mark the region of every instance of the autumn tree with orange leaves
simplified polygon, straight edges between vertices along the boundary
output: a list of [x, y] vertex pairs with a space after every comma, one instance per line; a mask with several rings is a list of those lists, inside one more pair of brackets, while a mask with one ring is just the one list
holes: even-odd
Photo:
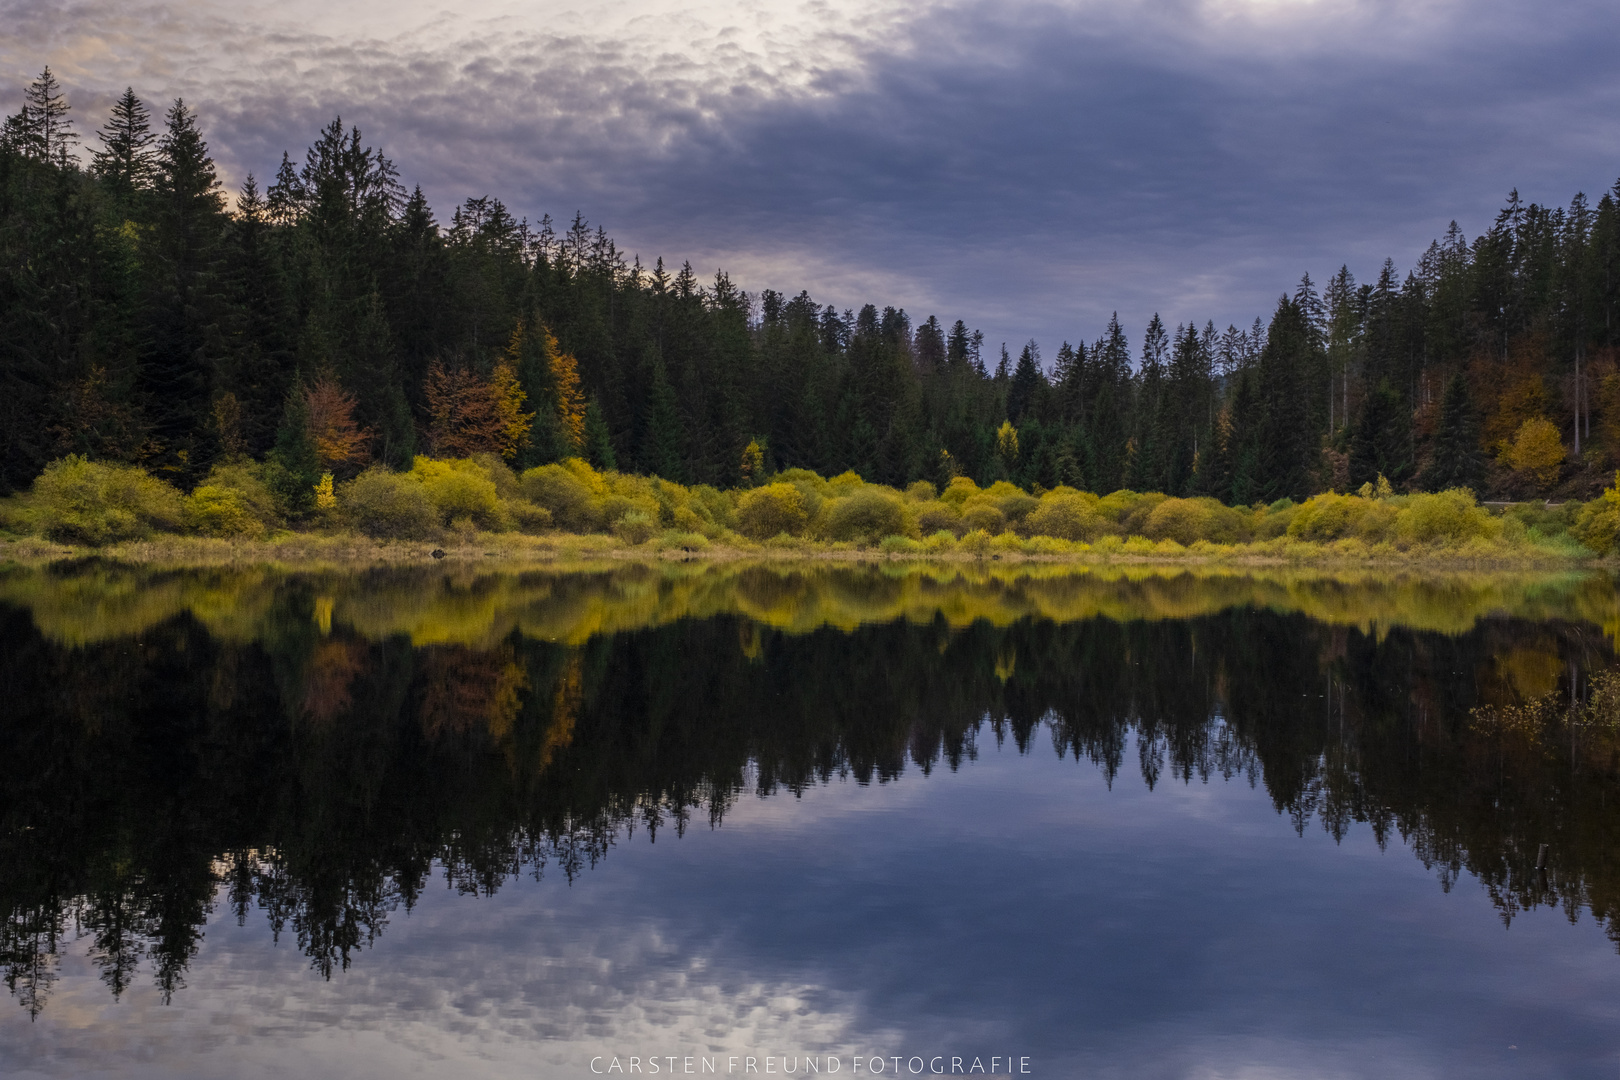
[[322, 470], [336, 474], [351, 473], [370, 459], [371, 430], [359, 427], [354, 415], [357, 403], [355, 396], [344, 389], [330, 371], [324, 371], [304, 390], [310, 434]]
[[438, 456], [464, 457], [479, 453], [496, 453], [511, 460], [527, 445], [533, 414], [523, 410], [526, 397], [510, 359], [502, 359], [488, 380], [465, 368], [447, 368], [437, 359], [430, 365], [424, 388], [429, 420], [426, 436], [430, 450]]

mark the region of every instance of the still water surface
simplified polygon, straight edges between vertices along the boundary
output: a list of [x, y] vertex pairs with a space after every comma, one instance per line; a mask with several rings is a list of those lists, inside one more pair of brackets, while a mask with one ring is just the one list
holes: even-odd
[[1472, 713], [1556, 695], [1581, 701], [1616, 660], [1617, 588], [1602, 576], [1404, 578], [902, 567], [582, 567], [570, 572], [143, 570], [89, 563], [0, 572], [0, 945], [11, 1002], [0, 1014], [0, 1074], [11, 1076], [586, 1077], [613, 1064], [765, 1067], [873, 1072], [962, 1065], [1043, 1077], [1612, 1077], [1619, 1065], [1620, 739], [1603, 724], [1489, 725]]

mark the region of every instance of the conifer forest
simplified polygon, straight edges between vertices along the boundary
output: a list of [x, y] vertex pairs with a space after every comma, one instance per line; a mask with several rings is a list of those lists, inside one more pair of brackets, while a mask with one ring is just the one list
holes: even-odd
[[337, 120], [228, 193], [212, 159], [202, 111], [183, 101], [150, 105], [126, 91], [107, 117], [82, 117], [46, 69], [0, 133], [0, 494], [26, 488], [49, 462], [69, 455], [136, 464], [187, 489], [221, 459], [246, 456], [278, 466], [289, 490], [308, 491], [324, 471], [351, 477], [372, 463], [406, 469], [415, 456], [498, 452], [519, 469], [577, 456], [595, 466], [723, 487], [792, 466], [897, 486], [961, 476], [1028, 487], [1152, 491], [1246, 504], [1356, 489], [1383, 476], [1397, 492], [1470, 487], [1484, 499], [1591, 498], [1620, 461], [1620, 187], [1551, 207], [1510, 194], [1487, 232], [1468, 238], [1455, 224], [1408, 268], [1389, 260], [1367, 281], [1342, 267], [1319, 282], [1305, 275], [1247, 327], [1191, 318], [1076, 328], [1072, 341], [989, 343], [965, 319], [871, 303], [843, 311], [791, 288], [747, 291], [724, 272], [628, 257], [600, 226], [519, 219], [491, 194], [437, 210], [359, 130]]

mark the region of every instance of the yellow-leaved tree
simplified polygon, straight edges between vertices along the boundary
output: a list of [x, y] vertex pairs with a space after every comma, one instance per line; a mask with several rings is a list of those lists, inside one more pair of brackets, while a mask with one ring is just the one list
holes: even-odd
[[518, 378], [515, 365], [508, 356], [497, 363], [491, 377], [489, 388], [499, 426], [498, 438], [501, 456], [509, 460], [513, 459], [528, 442], [534, 414], [523, 410], [527, 397]]
[[502, 362], [511, 366], [514, 385], [524, 392], [537, 408], [547, 405], [555, 416], [557, 437], [563, 445], [556, 448], [568, 456], [576, 454], [584, 448], [587, 401], [580, 383], [577, 360], [573, 355], [562, 351], [556, 338], [544, 324], [535, 319], [520, 322], [511, 337]]
[[741, 487], [753, 487], [764, 475], [764, 451], [758, 439], [751, 439], [742, 452], [740, 464]]
[[1545, 418], [1536, 417], [1523, 422], [1503, 454], [1505, 461], [1514, 471], [1531, 478], [1544, 489], [1557, 479], [1559, 469], [1566, 457], [1566, 451], [1558, 428]]
[[996, 445], [997, 451], [1009, 473], [1012, 471], [1019, 455], [1019, 443], [1017, 430], [1010, 421], [1004, 421], [996, 433]]

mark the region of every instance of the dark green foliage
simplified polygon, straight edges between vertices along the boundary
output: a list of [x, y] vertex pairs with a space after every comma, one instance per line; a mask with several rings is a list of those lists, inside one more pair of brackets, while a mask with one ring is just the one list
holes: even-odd
[[108, 121], [97, 134], [103, 148], [93, 154], [92, 170], [103, 180], [110, 197], [129, 203], [138, 193], [150, 189], [157, 167], [151, 147], [156, 137], [150, 130], [150, 117], [145, 105], [135, 96], [132, 89], [126, 89], [125, 93], [116, 101]]
[[1483, 488], [1484, 462], [1479, 442], [1479, 425], [1469, 394], [1466, 380], [1459, 371], [1448, 382], [1431, 451], [1431, 457], [1422, 477], [1424, 486], [1433, 492], [1456, 487], [1468, 488], [1477, 492]]
[[281, 422], [277, 430], [275, 444], [267, 456], [266, 482], [286, 515], [296, 517], [306, 514], [314, 507], [314, 486], [321, 476], [318, 453], [310, 431], [309, 409], [301, 386], [295, 386], [287, 396]]
[[1255, 482], [1260, 500], [1269, 501], [1281, 498], [1300, 500], [1312, 493], [1314, 487], [1318, 438], [1305, 405], [1308, 399], [1308, 373], [1317, 365], [1316, 335], [1300, 305], [1286, 296], [1280, 299], [1257, 363], [1256, 380], [1259, 400]]
[[651, 365], [652, 371], [647, 399], [646, 414], [640, 445], [640, 463], [644, 472], [679, 482], [683, 481], [686, 469], [683, 464], [683, 426], [675, 394], [665, 376], [662, 362], [655, 359]]
[[617, 458], [608, 428], [597, 400], [594, 396], [589, 401], [585, 418], [584, 441], [585, 457], [592, 466], [600, 470], [611, 470], [617, 468]]
[[[800, 292], [745, 293], [721, 270], [706, 284], [690, 266], [629, 264], [608, 235], [578, 217], [560, 234], [546, 217], [535, 228], [491, 195], [465, 199], [441, 226], [419, 188], [406, 192], [390, 159], [334, 118], [299, 160], [285, 153], [265, 189], [250, 175], [229, 211], [195, 113], [175, 101], [155, 139], [146, 105], [126, 90], [99, 131], [89, 168], [77, 164], [64, 95], [46, 71], [0, 134], [0, 493], [26, 486], [48, 462], [70, 452], [140, 464], [188, 487], [222, 456], [271, 452], [290, 386], [328, 369], [352, 396], [376, 463], [406, 467], [429, 420], [423, 387], [431, 363], [486, 378], [525, 328], [514, 361], [535, 422], [514, 464], [527, 467], [575, 455], [693, 482], [736, 484], [746, 442], [762, 437], [778, 466], [860, 474], [896, 486], [943, 473], [1108, 491], [1126, 487], [1247, 502], [1302, 497], [1327, 487], [1347, 450], [1355, 483], [1378, 474], [1410, 485], [1417, 461], [1431, 462], [1423, 483], [1482, 481], [1477, 433], [1495, 399], [1473, 401], [1475, 420], [1413, 423], [1443, 390], [1434, 373], [1537, 356], [1545, 386], [1567, 388], [1567, 402], [1547, 401], [1562, 429], [1587, 442], [1614, 425], [1591, 423], [1600, 354], [1620, 345], [1620, 213], [1614, 192], [1549, 211], [1513, 196], [1492, 229], [1470, 244], [1455, 227], [1403, 278], [1391, 262], [1362, 287], [1343, 268], [1320, 295], [1308, 277], [1250, 330], [1151, 320], [1137, 362], [1116, 316], [1098, 340], [1059, 347], [1049, 373], [1033, 340], [987, 369], [983, 336], [966, 325], [872, 304], [841, 312]], [[563, 430], [540, 328], [549, 329], [576, 366], [589, 413], [584, 446]], [[1016, 459], [997, 453], [995, 432], [1010, 420], [1020, 435]], [[1475, 379], [1482, 395], [1504, 380]]]
[[1410, 477], [1412, 470], [1410, 417], [1398, 395], [1386, 382], [1379, 385], [1365, 400], [1355, 422], [1351, 438], [1349, 462], [1349, 479], [1352, 488], [1358, 488], [1382, 475], [1393, 485], [1401, 484]]

